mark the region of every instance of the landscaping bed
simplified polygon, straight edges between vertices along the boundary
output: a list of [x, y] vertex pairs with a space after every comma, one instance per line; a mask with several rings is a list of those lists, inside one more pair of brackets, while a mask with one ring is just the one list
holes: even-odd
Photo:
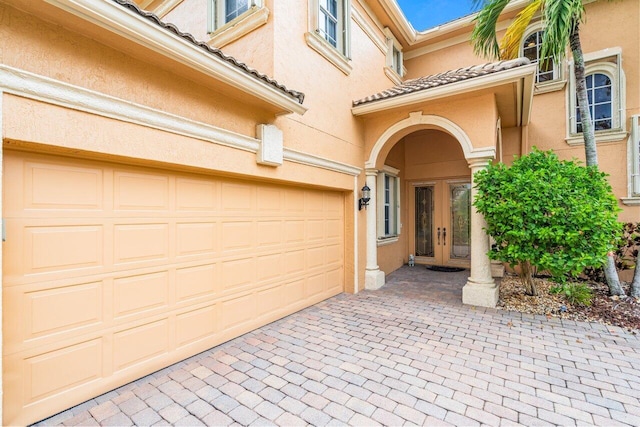
[[[497, 307], [504, 310], [557, 317], [565, 319], [581, 321], [594, 321], [609, 325], [621, 327], [635, 334], [640, 332], [640, 299], [629, 297], [609, 297], [606, 284], [591, 282], [586, 282], [593, 292], [592, 302], [590, 306], [571, 304], [560, 294], [554, 294], [549, 291], [556, 284], [544, 278], [533, 278], [538, 290], [539, 296], [525, 296], [524, 286], [516, 275], [508, 274], [501, 280], [500, 289], [500, 299]], [[566, 312], [562, 307], [566, 307]]]

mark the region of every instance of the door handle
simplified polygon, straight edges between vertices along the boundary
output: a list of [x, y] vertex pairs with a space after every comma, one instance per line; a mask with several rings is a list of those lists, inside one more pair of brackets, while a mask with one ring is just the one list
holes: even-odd
[[437, 245], [440, 245], [440, 242], [441, 230], [439, 226], [437, 229]]
[[443, 245], [446, 245], [446, 228], [447, 227], [443, 228]]

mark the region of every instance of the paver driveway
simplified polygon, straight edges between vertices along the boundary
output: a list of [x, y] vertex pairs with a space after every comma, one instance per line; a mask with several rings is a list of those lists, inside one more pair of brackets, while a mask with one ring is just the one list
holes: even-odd
[[518, 424], [529, 425], [640, 425], [640, 369], [640, 338], [616, 328], [464, 306], [460, 302], [465, 273], [431, 273], [420, 267], [404, 267], [388, 277], [388, 284], [380, 291], [338, 296], [47, 419], [41, 424], [124, 425], [229, 425], [337, 425], [398, 425], [405, 424], [432, 425]]

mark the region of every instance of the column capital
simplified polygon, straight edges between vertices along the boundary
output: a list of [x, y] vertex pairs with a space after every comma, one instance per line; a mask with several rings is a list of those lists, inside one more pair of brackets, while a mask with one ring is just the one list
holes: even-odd
[[490, 157], [484, 157], [480, 158], [475, 158], [467, 159], [468, 164], [471, 170], [472, 169], [482, 169], [487, 167], [494, 159]]
[[368, 176], [377, 176], [379, 170], [374, 168], [366, 168], [365, 171], [365, 175]]

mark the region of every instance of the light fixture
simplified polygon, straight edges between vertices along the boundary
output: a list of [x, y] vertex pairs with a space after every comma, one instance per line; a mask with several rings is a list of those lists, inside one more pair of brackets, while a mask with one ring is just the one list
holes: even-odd
[[363, 207], [367, 207], [370, 200], [370, 189], [365, 183], [365, 185], [362, 189], [362, 194], [360, 199], [359, 200], [359, 209], [360, 211]]

